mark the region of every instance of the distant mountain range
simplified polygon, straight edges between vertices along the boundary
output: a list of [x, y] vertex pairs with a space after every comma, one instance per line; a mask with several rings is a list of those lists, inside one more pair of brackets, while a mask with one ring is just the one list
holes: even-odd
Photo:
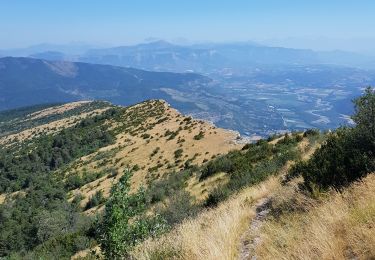
[[308, 65], [325, 64], [366, 68], [375, 68], [375, 57], [367, 56], [360, 54], [342, 51], [316, 51], [305, 49], [298, 49], [266, 46], [250, 42], [240, 43], [213, 43], [209, 44], [181, 45], [172, 44], [165, 41], [156, 41], [154, 42], [140, 44], [132, 46], [122, 46], [110, 48], [99, 48], [93, 49], [86, 45], [81, 45], [70, 47], [55, 45], [38, 45], [23, 50], [19, 49], [6, 51], [0, 51], [0, 55], [5, 56], [28, 56], [36, 58], [51, 60], [64, 60], [138, 68], [155, 71], [161, 71], [184, 72], [189, 71], [201, 73], [211, 73], [224, 68], [237, 69], [268, 65]]
[[375, 84], [375, 72], [366, 70], [324, 65], [275, 65], [249, 69], [242, 75], [233, 74], [229, 68], [208, 76], [192, 73], [152, 72], [143, 70], [106, 65], [91, 64], [79, 62], [51, 61], [29, 58], [0, 58], [0, 110], [38, 104], [84, 100], [104, 100], [121, 105], [129, 105], [149, 99], [163, 99], [183, 113], [194, 117], [211, 121], [220, 127], [236, 130], [242, 134], [266, 136], [273, 133], [296, 129], [318, 128], [322, 129], [335, 128], [342, 124], [350, 123], [350, 119], [347, 115], [351, 113], [351, 100], [361, 94], [362, 87]]
[[30, 57], [49, 60], [62, 60], [78, 62], [83, 62], [128, 67], [133, 67], [141, 69], [156, 71], [184, 72], [188, 71], [202, 73], [211, 73], [224, 68], [237, 69], [268, 65], [309, 65], [324, 64], [356, 67], [368, 69], [375, 69], [375, 57], [344, 51], [315, 51], [307, 49], [298, 49], [278, 47], [271, 47], [251, 42], [235, 43], [216, 43], [185, 45], [179, 45], [160, 40], [152, 42], [129, 46], [121, 46], [109, 48], [95, 48], [91, 45], [84, 44], [62, 45], [41, 44], [22, 49], [0, 50], [0, 56], [4, 56]]
[[106, 65], [99, 65], [83, 63], [77, 63], [62, 61], [50, 61], [28, 58], [0, 58], [0, 110], [1, 110], [42, 103], [63, 102], [86, 99], [102, 99], [109, 100], [117, 104], [133, 104], [151, 98], [161, 98], [165, 97], [164, 92], [160, 91], [160, 88], [173, 88], [177, 90], [193, 89], [197, 85], [211, 81], [207, 78], [197, 74], [187, 73], [152, 72], [129, 68], [125, 68]]

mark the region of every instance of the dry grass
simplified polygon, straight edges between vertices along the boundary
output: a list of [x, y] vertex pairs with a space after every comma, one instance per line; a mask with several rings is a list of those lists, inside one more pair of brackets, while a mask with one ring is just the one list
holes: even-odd
[[257, 248], [257, 256], [262, 259], [375, 259], [375, 175], [371, 174], [360, 182], [354, 184], [342, 193], [334, 192], [320, 202], [302, 195], [290, 187], [281, 189], [274, 200], [274, 207], [282, 209], [281, 215], [265, 222], [260, 235], [262, 243]]
[[26, 194], [26, 192], [24, 191], [16, 191], [16, 192], [5, 194], [0, 194], [0, 205], [4, 203], [5, 201], [12, 200], [15, 198], [19, 196], [25, 196]]
[[[96, 180], [71, 192], [71, 194], [82, 194], [85, 198], [81, 201], [81, 205], [85, 205], [90, 197], [97, 191], [102, 190], [104, 197], [108, 197], [110, 189], [118, 180], [126, 168], [132, 167], [137, 164], [139, 168], [132, 176], [131, 183], [132, 191], [136, 191], [141, 185], [146, 185], [147, 180], [153, 181], [173, 171], [179, 171], [184, 168], [185, 162], [189, 160], [192, 165], [202, 165], [204, 160], [209, 160], [213, 156], [227, 153], [232, 150], [241, 149], [242, 145], [236, 143], [237, 134], [232, 131], [218, 128], [207, 122], [193, 119], [187, 123], [183, 122], [187, 117], [181, 115], [177, 110], [170, 108], [168, 104], [164, 102], [153, 105], [158, 106], [162, 105], [164, 108], [163, 116], [167, 116], [166, 120], [160, 123], [155, 123], [159, 120], [153, 116], [146, 116], [142, 124], [146, 130], [133, 135], [128, 132], [122, 132], [116, 136], [116, 143], [102, 148], [98, 151], [75, 161], [71, 166], [70, 172], [81, 172], [86, 169], [90, 172], [94, 172], [105, 171], [108, 167], [112, 167], [119, 173], [116, 178], [104, 178]], [[198, 183], [191, 180], [188, 190], [199, 199], [204, 199], [207, 195], [207, 191], [212, 188], [209, 183], [204, 187], [202, 187], [203, 183]], [[108, 159], [106, 164], [100, 164], [100, 160], [95, 159], [98, 153], [103, 153], [109, 152], [114, 151]], [[146, 106], [155, 101], [149, 101], [130, 107], [130, 109], [140, 109], [146, 112]], [[174, 139], [168, 140], [169, 136], [163, 135], [168, 131], [174, 132], [178, 131], [178, 135]], [[174, 152], [179, 149], [183, 149], [182, 156], [177, 164]], [[204, 133], [204, 137], [199, 140], [193, 138], [201, 132]], [[222, 175], [220, 180], [215, 178], [211, 184], [220, 182], [218, 181], [226, 179]], [[125, 114], [124, 121], [131, 116], [130, 110]], [[144, 139], [141, 134], [148, 134], [151, 138]], [[112, 127], [115, 128], [120, 122], [112, 122]], [[155, 155], [151, 156], [156, 148], [160, 148]], [[151, 124], [153, 128], [146, 128]], [[156, 167], [155, 171], [149, 170]], [[185, 129], [186, 124], [189, 128]]]
[[[220, 154], [224, 154], [235, 149], [239, 149], [243, 146], [236, 143], [237, 133], [218, 128], [207, 122], [193, 119], [186, 121], [187, 117], [182, 116], [178, 111], [170, 107], [165, 101], [157, 100], [151, 100], [129, 107], [121, 121], [110, 121], [106, 122], [112, 130], [122, 125], [131, 125], [132, 127], [117, 134], [115, 143], [100, 149], [96, 152], [78, 159], [70, 164], [65, 174], [81, 174], [84, 170], [95, 173], [100, 172], [108, 172], [109, 168], [119, 173], [116, 178], [105, 176], [70, 192], [70, 201], [74, 195], [81, 194], [85, 196], [80, 205], [85, 206], [91, 196], [99, 190], [103, 191], [104, 197], [108, 197], [111, 188], [118, 180], [124, 170], [135, 165], [139, 167], [132, 177], [132, 190], [135, 191], [140, 185], [145, 185], [148, 179], [152, 180], [160, 178], [165, 174], [174, 171], [179, 171], [185, 167], [185, 162], [189, 161], [193, 165], [201, 165], [203, 161]], [[0, 138], [0, 145], [9, 145], [33, 138], [46, 133], [51, 134], [56, 133], [67, 127], [72, 127], [82, 119], [104, 112], [107, 108], [97, 109], [74, 116], [57, 120], [13, 134]], [[88, 103], [85, 101], [81, 102], [75, 102], [49, 108], [30, 114], [28, 120], [38, 119], [49, 115], [63, 113]], [[202, 193], [202, 198], [208, 193], [196, 183], [192, 187], [194, 191]], [[183, 150], [182, 156], [177, 163], [174, 152], [179, 149]], [[174, 138], [169, 140], [169, 136], [164, 136], [167, 131], [179, 133]], [[145, 119], [140, 123], [132, 125], [133, 121], [138, 118]], [[204, 133], [204, 137], [198, 140], [193, 138], [200, 133]], [[0, 203], [5, 200], [6, 195], [0, 195]], [[91, 214], [95, 213], [97, 209], [95, 208], [87, 212]], [[148, 134], [150, 138], [143, 138], [141, 134]], [[158, 146], [158, 151], [155, 155], [151, 155]], [[96, 155], [103, 155], [100, 160]], [[159, 120], [165, 117], [164, 121]], [[160, 111], [157, 113], [151, 112]]]
[[[84, 118], [93, 116], [97, 114], [101, 114], [109, 108], [103, 108], [101, 109], [96, 109], [89, 112], [82, 113], [76, 116], [72, 116], [70, 117], [57, 120], [44, 124], [31, 128], [24, 130], [18, 133], [7, 135], [0, 138], [0, 145], [8, 145], [14, 143], [18, 144], [23, 141], [40, 136], [42, 134], [51, 134], [56, 133], [66, 128], [71, 127], [78, 123]], [[68, 104], [63, 106], [68, 106]]]
[[216, 208], [202, 212], [197, 218], [187, 220], [177, 227], [171, 232], [160, 238], [155, 240], [148, 240], [137, 247], [134, 252], [134, 257], [137, 259], [233, 259], [238, 255], [239, 242], [243, 233], [248, 227], [250, 221], [255, 214], [254, 204], [259, 200], [268, 196], [275, 188], [279, 186], [279, 181], [275, 176], [260, 185], [248, 188], [221, 204]]
[[229, 177], [226, 173], [222, 172], [217, 174], [213, 176], [211, 176], [206, 179], [202, 181], [199, 181], [199, 178], [196, 176], [192, 178], [188, 181], [188, 185], [186, 189], [196, 200], [196, 202], [201, 202], [205, 200], [208, 196], [210, 192], [220, 185], [224, 185], [229, 181]]
[[83, 105], [92, 102], [90, 101], [76, 101], [78, 102], [73, 102], [65, 104], [59, 106], [55, 106], [48, 108], [29, 114], [27, 120], [34, 120], [36, 119], [45, 117], [50, 115], [61, 114], [79, 107]]

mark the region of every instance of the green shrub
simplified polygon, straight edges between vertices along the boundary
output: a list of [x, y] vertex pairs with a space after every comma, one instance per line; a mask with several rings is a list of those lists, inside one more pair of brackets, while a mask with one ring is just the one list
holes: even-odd
[[234, 164], [232, 159], [227, 156], [224, 156], [209, 162], [205, 165], [201, 171], [201, 174], [199, 180], [201, 181], [217, 173], [222, 172], [231, 173], [234, 169]]
[[225, 199], [231, 194], [235, 193], [242, 188], [250, 185], [254, 185], [264, 180], [269, 176], [278, 172], [283, 165], [289, 160], [296, 160], [300, 158], [300, 154], [297, 148], [297, 142], [288, 140], [287, 142], [280, 142], [273, 146], [263, 141], [259, 142], [254, 145], [250, 145], [246, 152], [234, 151], [209, 162], [203, 167], [200, 179], [201, 180], [221, 171], [226, 171], [230, 177], [227, 183], [213, 190], [209, 195], [205, 202], [205, 206], [215, 206], [221, 201]]
[[183, 149], [179, 148], [181, 149], [177, 149], [174, 153], [175, 160], [176, 159], [177, 159], [181, 157], [183, 153]]
[[198, 134], [193, 137], [195, 141], [196, 140], [200, 140], [203, 139], [204, 136], [204, 132], [200, 131]]
[[303, 136], [299, 135], [296, 135], [295, 138], [296, 142], [301, 142], [303, 140]]
[[152, 152], [150, 155], [150, 157], [152, 157], [158, 153], [160, 149], [160, 147], [156, 147]]
[[77, 206], [78, 207], [80, 203], [84, 198], [84, 196], [80, 193], [76, 195], [75, 195], [72, 201], [72, 204]]
[[244, 145], [241, 150], [247, 150], [257, 145], [256, 143], [248, 143]]
[[100, 190], [94, 194], [94, 195], [90, 197], [88, 202], [87, 203], [85, 207], [85, 210], [87, 210], [91, 208], [95, 207], [105, 202], [105, 198], [103, 196], [103, 192]]
[[163, 219], [165, 219], [168, 225], [172, 226], [180, 222], [184, 219], [194, 216], [198, 211], [198, 206], [194, 205], [190, 193], [183, 189], [176, 192], [169, 197], [169, 201], [167, 207], [163, 207], [157, 211]]
[[306, 163], [300, 163], [292, 169], [290, 176], [302, 175], [304, 178], [305, 187], [311, 190], [316, 186], [323, 189], [326, 189], [330, 187], [340, 188], [347, 185], [356, 180], [375, 170], [375, 162], [374, 157], [375, 145], [367, 142], [366, 140], [362, 140], [363, 134], [357, 134], [355, 130], [351, 129], [343, 128], [330, 135], [320, 149], [316, 151], [312, 158]]
[[111, 259], [118, 259], [129, 258], [129, 253], [134, 246], [142, 241], [149, 236], [155, 236], [166, 230], [165, 222], [158, 216], [153, 217], [149, 217], [144, 214], [146, 209], [146, 198], [144, 190], [140, 189], [137, 193], [129, 194], [130, 186], [129, 181], [131, 176], [131, 172], [127, 171], [120, 179], [118, 183], [113, 188], [108, 202], [104, 214], [100, 239], [102, 251], [106, 258]]
[[317, 129], [309, 129], [305, 131], [303, 135], [303, 137], [314, 136], [321, 134], [319, 133], [321, 132]]
[[220, 202], [226, 200], [229, 195], [229, 190], [227, 189], [216, 188], [210, 193], [208, 197], [205, 201], [204, 206], [207, 207], [213, 207], [217, 206]]
[[375, 93], [373, 89], [367, 88], [364, 95], [354, 100], [355, 106], [355, 115], [352, 117], [356, 124], [355, 128], [341, 128], [330, 134], [324, 144], [314, 154], [310, 160], [306, 163], [301, 162], [291, 169], [288, 175], [291, 178], [300, 175], [304, 177], [304, 187], [311, 191], [317, 188], [320, 189], [326, 189], [333, 187], [339, 189], [375, 170]]
[[186, 186], [186, 181], [191, 175], [191, 170], [185, 170], [178, 173], [170, 173], [165, 177], [159, 180], [154, 181], [150, 183], [149, 187], [146, 192], [147, 197], [147, 201], [152, 204], [163, 200], [171, 196], [175, 193], [185, 188]]
[[140, 136], [144, 139], [146, 139], [150, 138], [150, 134], [145, 133]]

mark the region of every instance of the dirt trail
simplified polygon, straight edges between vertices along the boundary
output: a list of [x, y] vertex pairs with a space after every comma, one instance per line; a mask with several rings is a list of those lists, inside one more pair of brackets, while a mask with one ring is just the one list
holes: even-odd
[[255, 254], [255, 250], [259, 243], [260, 243], [260, 239], [259, 235], [252, 238], [250, 234], [257, 234], [262, 225], [263, 220], [266, 218], [269, 212], [270, 198], [271, 197], [267, 197], [260, 200], [256, 206], [256, 213], [255, 217], [251, 220], [249, 228], [243, 235], [241, 239], [241, 246], [239, 258], [240, 260], [244, 260], [249, 259], [256, 260], [257, 258]]
[[[268, 196], [261, 199], [254, 205], [256, 214], [255, 217], [250, 220], [249, 228], [247, 230], [242, 236], [240, 241], [240, 245], [239, 260], [247, 260], [249, 259], [254, 260], [258, 259], [255, 253], [256, 248], [260, 244], [261, 240], [259, 233], [261, 227], [270, 210], [271, 199], [273, 195], [272, 191]], [[299, 144], [299, 147], [302, 153], [302, 160], [308, 160], [319, 146], [319, 144], [315, 144], [311, 147], [307, 146], [310, 144], [306, 139]], [[280, 171], [279, 176], [284, 176], [288, 171], [293, 163], [294, 162], [288, 162]]]

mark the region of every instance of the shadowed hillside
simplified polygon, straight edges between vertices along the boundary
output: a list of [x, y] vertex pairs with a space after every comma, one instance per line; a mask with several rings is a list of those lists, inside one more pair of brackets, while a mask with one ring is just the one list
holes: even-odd
[[136, 103], [151, 98], [162, 98], [166, 95], [159, 89], [163, 87], [173, 87], [177, 89], [181, 89], [190, 88], [196, 84], [207, 82], [208, 78], [195, 74], [187, 74], [150, 72], [129, 68], [124, 68], [105, 65], [100, 65], [59, 61], [49, 61], [27, 58], [14, 58], [9, 57], [0, 59], [0, 110], [44, 103], [63, 102], [92, 99], [104, 99], [119, 104], [127, 105]]

